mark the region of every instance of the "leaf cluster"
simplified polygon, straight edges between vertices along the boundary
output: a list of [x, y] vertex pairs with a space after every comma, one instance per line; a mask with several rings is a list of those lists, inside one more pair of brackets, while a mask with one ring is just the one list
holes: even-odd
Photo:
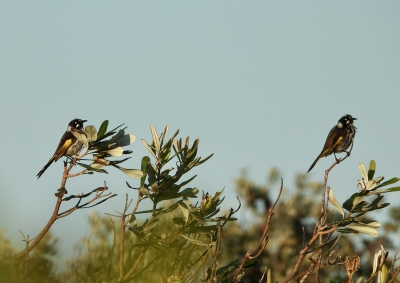
[[125, 133], [127, 127], [121, 128], [124, 124], [122, 124], [115, 128], [108, 131], [108, 120], [105, 120], [101, 125], [98, 131], [94, 126], [90, 125], [85, 127], [85, 132], [74, 132], [74, 134], [84, 145], [87, 149], [88, 153], [92, 154], [91, 164], [89, 164], [80, 162], [76, 163], [86, 169], [85, 174], [93, 174], [93, 172], [104, 173], [108, 173], [103, 167], [110, 166], [117, 168], [130, 177], [135, 178], [140, 178], [144, 175], [139, 169], [127, 169], [118, 165], [131, 158], [129, 157], [117, 160], [110, 160], [111, 157], [120, 157], [131, 154], [132, 150], [124, 150], [123, 148], [133, 143], [136, 138], [134, 135]]

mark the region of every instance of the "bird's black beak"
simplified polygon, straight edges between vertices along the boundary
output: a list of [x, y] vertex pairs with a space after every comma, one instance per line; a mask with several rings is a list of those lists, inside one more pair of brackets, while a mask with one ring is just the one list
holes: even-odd
[[353, 120], [357, 120], [357, 118], [353, 118]]
[[87, 122], [87, 120], [82, 120], [82, 123]]

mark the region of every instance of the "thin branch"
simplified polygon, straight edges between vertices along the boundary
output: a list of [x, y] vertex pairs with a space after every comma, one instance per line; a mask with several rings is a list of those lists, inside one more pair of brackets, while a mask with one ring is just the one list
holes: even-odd
[[129, 206], [128, 201], [128, 194], [126, 194], [125, 206], [123, 212], [120, 217], [121, 218], [120, 235], [120, 249], [119, 268], [119, 281], [122, 280], [122, 279], [124, 275], [124, 253], [125, 233], [125, 223], [126, 213]]
[[[134, 264], [124, 277], [121, 282], [123, 282], [127, 280], [135, 270], [139, 264], [142, 258], [146, 252], [148, 247], [145, 247], [141, 253], [139, 255], [136, 260]], [[132, 276], [133, 278], [136, 274], [133, 276]]]
[[28, 247], [23, 251], [16, 255], [13, 259], [13, 263], [15, 264], [19, 262], [22, 258], [38, 245], [45, 235], [46, 235], [50, 228], [53, 224], [58, 218], [58, 213], [62, 201], [62, 197], [61, 196], [57, 198], [57, 199], [53, 213], [50, 218], [48, 222], [41, 232], [35, 239], [29, 247]]

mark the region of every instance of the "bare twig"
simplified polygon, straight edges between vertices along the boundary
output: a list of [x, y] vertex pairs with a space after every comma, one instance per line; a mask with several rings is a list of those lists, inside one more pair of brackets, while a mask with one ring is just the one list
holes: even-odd
[[[142, 258], [146, 252], [147, 251], [147, 247], [145, 247], [141, 253], [139, 255], [136, 260], [134, 264], [131, 268], [126, 274], [122, 280], [122, 281], [119, 282], [123, 282], [131, 278], [129, 278], [135, 270], [139, 264]], [[133, 277], [136, 275], [132, 276]]]
[[259, 283], [263, 282], [263, 280], [267, 270], [267, 267], [265, 267], [263, 273], [262, 272], [262, 277], [260, 278]]
[[234, 276], [233, 277], [232, 282], [238, 282], [238, 277], [242, 270], [243, 270], [244, 266], [248, 259], [254, 259], [258, 257], [265, 248], [269, 241], [269, 239], [268, 234], [271, 220], [274, 214], [274, 210], [280, 198], [283, 188], [283, 179], [281, 179], [281, 184], [278, 196], [275, 202], [272, 206], [268, 211], [268, 218], [262, 235], [256, 248], [252, 250], [249, 250], [245, 255], [242, 261], [240, 266], [237, 269]]
[[220, 249], [222, 230], [222, 226], [220, 222], [218, 222], [217, 225], [217, 238], [214, 256], [210, 270], [209, 277], [207, 281], [208, 282], [214, 282], [216, 277], [216, 272], [217, 260], [220, 253], [221, 253]]

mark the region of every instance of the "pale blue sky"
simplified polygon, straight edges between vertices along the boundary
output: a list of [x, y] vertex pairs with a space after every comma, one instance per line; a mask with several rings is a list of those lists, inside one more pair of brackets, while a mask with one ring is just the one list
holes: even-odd
[[[201, 137], [200, 154], [204, 157], [213, 152], [216, 156], [193, 172], [200, 174], [192, 185], [212, 193], [225, 187], [226, 200], [222, 207], [236, 206], [232, 180], [242, 168], [248, 168], [251, 178], [261, 183], [265, 180], [265, 171], [274, 166], [281, 168], [286, 187], [291, 188], [293, 174], [307, 170], [322, 148], [327, 134], [341, 116], [347, 113], [359, 119], [354, 123], [358, 129], [352, 156], [331, 172], [330, 184], [341, 202], [356, 189], [356, 179], [360, 177], [356, 164], [376, 159], [379, 174], [388, 177], [399, 176], [400, 45], [400, 1], [354, 1], [198, 1], [117, 1], [1, 1], [0, 6], [0, 116], [2, 159], [0, 167], [0, 227], [6, 228], [6, 235], [21, 244], [18, 228], [33, 237], [42, 229], [52, 212], [55, 199], [53, 194], [60, 184], [62, 162], [54, 163], [38, 181], [35, 176], [53, 153], [69, 121], [76, 117], [87, 120], [97, 127], [107, 118], [113, 127], [125, 122], [138, 140], [130, 147], [134, 152], [126, 167], [138, 168], [145, 151], [139, 139], [150, 139], [149, 124], [154, 124], [160, 133], [167, 123], [171, 133], [180, 127], [182, 136]], [[112, 191], [120, 195], [98, 207], [97, 211], [112, 213], [121, 209], [127, 192], [136, 197], [126, 188], [125, 181], [137, 186], [137, 181], [128, 178], [119, 171], [111, 169], [109, 175], [85, 176], [68, 181], [67, 190], [75, 194], [100, 186], [105, 179]], [[87, 232], [85, 227], [88, 210], [76, 212], [54, 224], [53, 233], [62, 239], [63, 255], [69, 254], [74, 243]], [[323, 172], [333, 161], [333, 156], [321, 160], [310, 174], [313, 179], [322, 180]], [[392, 195], [392, 200], [399, 200], [399, 195]]]

